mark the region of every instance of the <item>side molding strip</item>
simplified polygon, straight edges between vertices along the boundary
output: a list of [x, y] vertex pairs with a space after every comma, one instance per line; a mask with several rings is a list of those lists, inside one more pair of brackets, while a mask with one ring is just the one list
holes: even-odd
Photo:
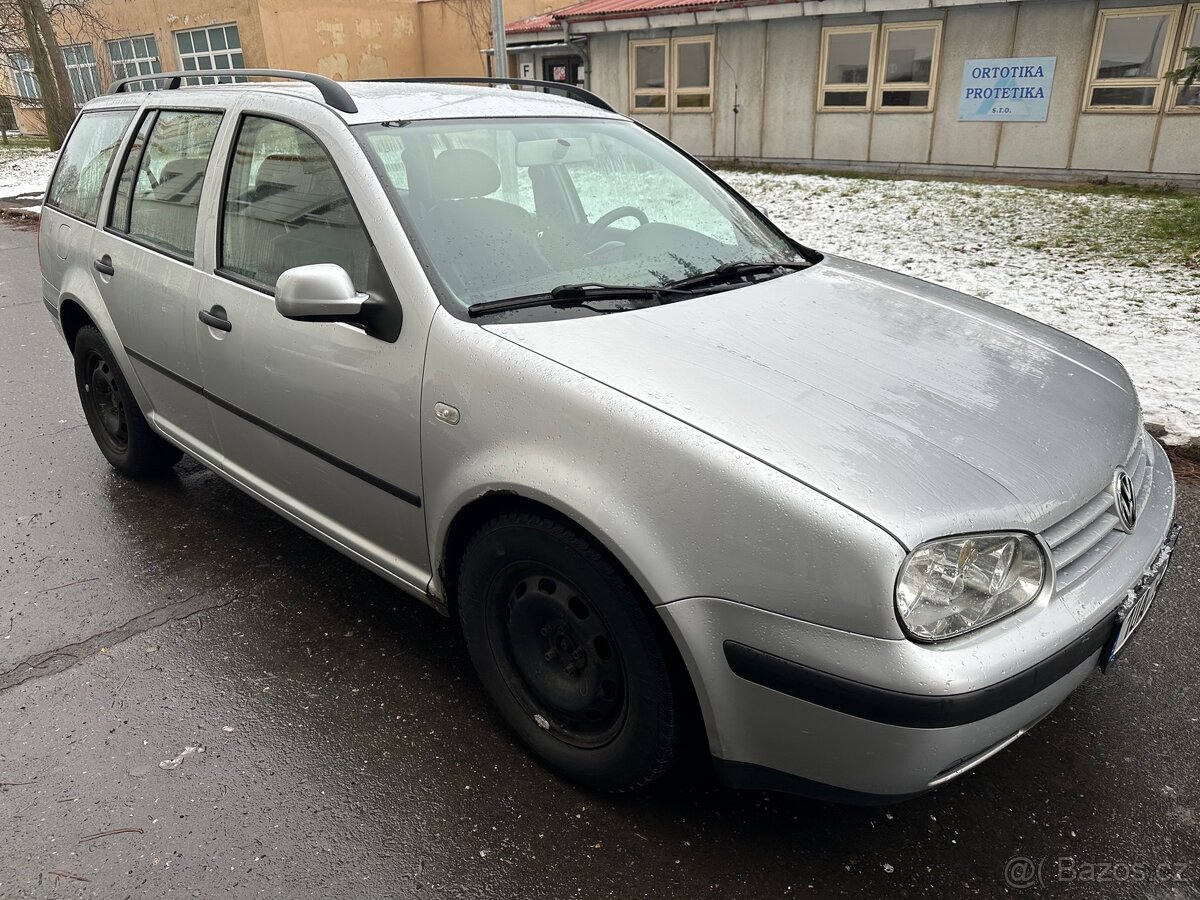
[[420, 497], [371, 474], [319, 448], [236, 406], [168, 368], [125, 346], [125, 352], [132, 358], [193, 392], [201, 395], [216, 405], [252, 424], [369, 484], [396, 497], [409, 504], [419, 508], [421, 504]]

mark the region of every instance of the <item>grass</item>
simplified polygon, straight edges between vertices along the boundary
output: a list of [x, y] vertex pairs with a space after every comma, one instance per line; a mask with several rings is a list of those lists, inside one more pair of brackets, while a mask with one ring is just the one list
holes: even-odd
[[7, 145], [0, 142], [0, 162], [27, 156], [35, 152], [49, 150], [47, 138], [38, 136], [14, 135], [9, 134]]

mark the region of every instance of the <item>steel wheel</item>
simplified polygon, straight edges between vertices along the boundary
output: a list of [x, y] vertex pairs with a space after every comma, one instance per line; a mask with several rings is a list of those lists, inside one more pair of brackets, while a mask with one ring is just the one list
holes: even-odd
[[608, 743], [621, 729], [626, 715], [627, 695], [624, 668], [610, 631], [590, 598], [563, 575], [542, 563], [522, 562], [509, 565], [498, 574], [489, 593], [488, 640], [509, 687], [537, 725], [577, 748], [594, 748]]
[[125, 453], [129, 440], [128, 425], [124, 404], [114, 371], [107, 360], [94, 351], [89, 351], [85, 363], [85, 401], [91, 405], [96, 421], [102, 426], [96, 436], [107, 442], [114, 453]]

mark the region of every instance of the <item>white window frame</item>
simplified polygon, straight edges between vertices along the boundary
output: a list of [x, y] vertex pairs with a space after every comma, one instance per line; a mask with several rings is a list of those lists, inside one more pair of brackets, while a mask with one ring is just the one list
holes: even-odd
[[[819, 77], [818, 111], [827, 112], [868, 112], [872, 108], [874, 80], [876, 76], [877, 61], [878, 25], [848, 25], [846, 26], [829, 26], [822, 29]], [[870, 42], [867, 64], [867, 81], [861, 84], [831, 83], [826, 82], [828, 74], [828, 57], [830, 37], [839, 34], [856, 34], [869, 34]], [[864, 103], [860, 106], [826, 106], [826, 93], [865, 93]]]
[[[1128, 112], [1157, 113], [1162, 107], [1165, 92], [1164, 76], [1174, 55], [1173, 50], [1177, 40], [1180, 12], [1180, 6], [1158, 6], [1150, 7], [1100, 9], [1093, 37], [1092, 52], [1089, 59], [1083, 105], [1084, 112]], [[1162, 15], [1168, 16], [1167, 34], [1165, 39], [1157, 73], [1153, 77], [1133, 78], [1096, 78], [1101, 55], [1105, 28], [1108, 22], [1115, 19], [1140, 17]], [[1092, 104], [1092, 96], [1097, 88], [1155, 88], [1153, 103], [1146, 105]]]
[[[1185, 51], [1191, 45], [1190, 40], [1192, 34], [1200, 29], [1200, 3], [1194, 3], [1185, 8], [1183, 20], [1183, 29], [1180, 33], [1174, 64], [1171, 69], [1181, 68], [1185, 63], [1186, 59]], [[1168, 113], [1200, 114], [1200, 106], [1193, 106], [1183, 105], [1179, 102], [1182, 95], [1182, 83], [1168, 83], [1169, 99]], [[1200, 80], [1193, 85], [1193, 89], [1200, 87]], [[1200, 33], [1198, 33], [1197, 44], [1200, 44]]]
[[[714, 106], [715, 80], [715, 45], [714, 34], [674, 38], [671, 41], [668, 81], [670, 92], [670, 105], [673, 112], [686, 113], [712, 113]], [[682, 45], [708, 44], [708, 67], [707, 86], [682, 88], [677, 85], [679, 69], [678, 61], [679, 49]], [[707, 106], [679, 106], [677, 100], [679, 96], [690, 96], [707, 94], [709, 98]]]
[[[943, 29], [943, 21], [931, 21], [884, 23], [881, 27], [876, 74], [875, 113], [923, 113], [932, 111], [935, 105]], [[934, 30], [934, 37], [928, 82], [885, 82], [885, 70], [889, 37], [893, 32]], [[883, 106], [883, 93], [896, 91], [927, 92], [927, 102], [921, 106]]]
[[[679, 113], [683, 114], [698, 113], [710, 114], [714, 111], [715, 95], [715, 34], [705, 34], [684, 37], [635, 40], [629, 42], [628, 58], [629, 68], [629, 109], [631, 113], [654, 114]], [[681, 88], [677, 85], [678, 75], [678, 47], [692, 44], [709, 44], [709, 57], [708, 86]], [[637, 48], [655, 46], [664, 48], [664, 88], [638, 88], [636, 82], [637, 73], [636, 56]], [[681, 96], [706, 95], [710, 96], [707, 106], [678, 106], [677, 98]], [[664, 106], [656, 107], [636, 106], [637, 96], [664, 97]]]
[[[653, 39], [649, 40], [630, 40], [629, 45], [629, 108], [631, 113], [668, 113], [670, 106], [671, 64], [670, 40], [666, 39]], [[637, 83], [637, 48], [658, 46], [663, 48], [663, 88], [638, 88]], [[635, 104], [638, 96], [662, 96], [664, 99], [662, 107], [640, 107]]]
[[[62, 46], [61, 50], [71, 87], [73, 103], [76, 108], [82, 107], [86, 102], [103, 93], [104, 89], [96, 59], [95, 49], [91, 43], [85, 42]], [[86, 51], [86, 58], [79, 59]]]
[[[145, 34], [110, 40], [106, 42], [106, 50], [114, 79], [144, 76], [163, 72], [156, 34]], [[149, 54], [150, 46], [148, 45], [146, 54], [138, 54], [135, 44], [138, 41], [152, 42], [153, 53]], [[122, 54], [119, 58], [113, 52], [116, 47], [121, 48]], [[144, 82], [147, 87], [152, 86], [153, 82]]]
[[42, 100], [41, 89], [33, 65], [32, 54], [26, 50], [16, 50], [7, 53], [7, 67], [9, 71], [9, 79], [15, 95], [15, 103], [24, 108], [40, 105]]
[[[189, 72], [196, 71], [196, 75], [185, 79], [185, 83], [192, 84], [241, 82], [246, 78], [237, 76], [220, 76], [221, 69], [216, 66], [218, 58], [223, 58], [228, 64], [227, 69], [245, 67], [240, 28], [237, 22], [226, 22], [202, 27], [176, 30], [172, 34], [176, 54], [180, 64], [180, 69]], [[227, 45], [224, 49], [212, 50], [211, 32], [221, 31]], [[235, 49], [228, 47], [228, 42], [224, 34], [229, 27], [236, 28], [238, 35], [238, 45]], [[194, 36], [199, 33], [204, 33], [207, 49], [202, 51], [194, 51]], [[189, 41], [193, 42], [193, 51], [184, 52], [180, 44], [180, 35], [189, 35]], [[243, 56], [243, 63], [235, 65], [233, 56]], [[210, 65], [206, 68], [200, 68], [200, 60], [206, 60]], [[192, 62], [196, 68], [188, 68], [188, 61]]]

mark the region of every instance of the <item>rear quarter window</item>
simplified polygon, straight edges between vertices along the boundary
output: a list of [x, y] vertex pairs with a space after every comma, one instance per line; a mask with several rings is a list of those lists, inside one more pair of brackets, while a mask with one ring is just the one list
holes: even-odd
[[132, 108], [82, 113], [61, 153], [61, 157], [52, 182], [47, 193], [46, 204], [95, 225], [104, 184], [115, 153], [135, 112]]

